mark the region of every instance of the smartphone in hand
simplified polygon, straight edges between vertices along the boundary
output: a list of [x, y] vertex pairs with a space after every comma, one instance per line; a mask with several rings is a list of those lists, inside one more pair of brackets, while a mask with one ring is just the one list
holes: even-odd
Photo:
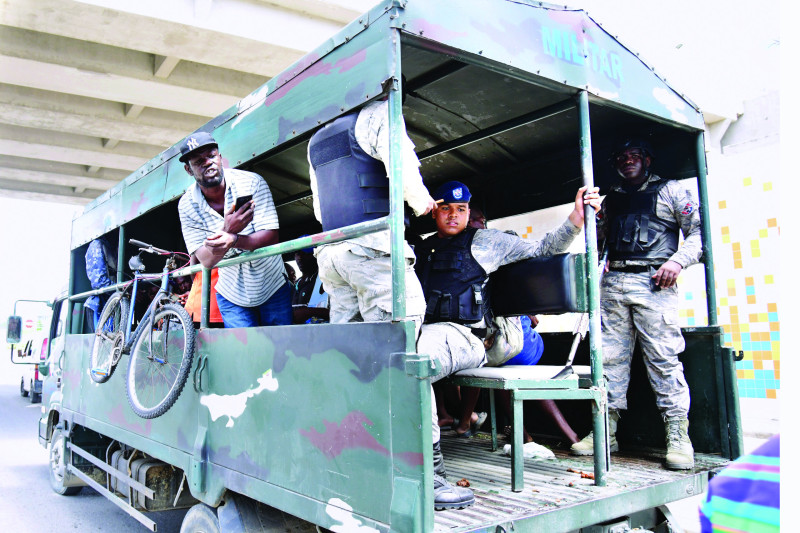
[[235, 210], [238, 211], [239, 209], [253, 198], [253, 195], [246, 195], [244, 196], [238, 197], [236, 200], [235, 206]]

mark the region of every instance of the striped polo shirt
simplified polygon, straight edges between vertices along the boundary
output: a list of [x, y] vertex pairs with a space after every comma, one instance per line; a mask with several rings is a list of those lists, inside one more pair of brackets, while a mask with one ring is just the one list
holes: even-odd
[[[232, 303], [243, 307], [254, 307], [262, 304], [287, 282], [282, 257], [278, 255], [219, 269], [219, 277], [216, 289], [219, 294]], [[264, 179], [257, 174], [236, 169], [224, 168], [224, 177], [226, 186], [224, 212], [228, 212], [238, 197], [252, 194], [255, 202], [253, 221], [239, 233], [247, 235], [264, 230], [278, 230], [279, 224], [271, 193]], [[178, 208], [182, 231], [188, 252], [192, 254], [203, 245], [206, 238], [223, 229], [224, 218], [209, 206], [196, 182], [188, 187], [180, 200]], [[237, 255], [239, 251], [231, 248], [225, 256], [227, 258]], [[195, 228], [203, 228], [207, 231]]]

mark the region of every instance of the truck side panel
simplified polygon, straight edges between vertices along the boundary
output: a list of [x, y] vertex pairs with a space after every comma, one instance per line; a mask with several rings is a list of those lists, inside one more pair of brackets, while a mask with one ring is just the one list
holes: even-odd
[[[226, 487], [319, 523], [335, 524], [332, 517], [353, 512], [380, 530], [392, 521], [392, 514], [419, 513], [425, 462], [421, 435], [430, 423], [430, 396], [427, 382], [407, 376], [404, 356], [406, 345], [405, 324], [377, 324], [319, 325], [205, 330], [200, 333], [192, 372], [180, 398], [166, 414], [153, 420], [139, 419], [128, 406], [125, 385], [128, 356], [123, 357], [114, 375], [104, 384], [93, 383], [88, 372], [92, 335], [68, 336], [67, 353], [84, 355], [65, 359], [63, 408], [70, 419], [184, 469], [194, 497], [216, 505]], [[391, 509], [394, 490], [404, 492], [406, 510]], [[400, 520], [420, 521], [419, 516], [396, 517]]]

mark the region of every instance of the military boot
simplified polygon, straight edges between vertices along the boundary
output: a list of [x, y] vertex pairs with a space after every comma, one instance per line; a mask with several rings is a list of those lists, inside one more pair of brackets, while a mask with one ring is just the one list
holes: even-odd
[[690, 469], [694, 467], [693, 447], [688, 435], [688, 419], [684, 417], [673, 417], [671, 418], [665, 418], [666, 442], [666, 468], [676, 470]]
[[[620, 415], [618, 410], [609, 410], [608, 418], [609, 422], [608, 428], [609, 432], [609, 444], [610, 452], [615, 452], [620, 451], [616, 437], [617, 425]], [[586, 456], [594, 454], [594, 447], [593, 432], [590, 432], [585, 438], [571, 446], [571, 452], [573, 455]]]
[[471, 505], [475, 502], [474, 494], [470, 489], [452, 485], [445, 478], [446, 474], [444, 464], [443, 455], [441, 451], [440, 442], [436, 442], [433, 446], [434, 480], [434, 506], [435, 510], [439, 510], [459, 508], [464, 508]]
[[433, 461], [434, 473], [442, 477], [442, 478], [446, 478], [446, 472], [445, 470], [443, 456], [440, 445], [440, 442], [436, 442], [433, 446]]

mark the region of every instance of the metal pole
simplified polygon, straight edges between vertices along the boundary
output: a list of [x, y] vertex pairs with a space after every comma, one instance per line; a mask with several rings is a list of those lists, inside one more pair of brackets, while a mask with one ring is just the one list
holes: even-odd
[[[600, 298], [596, 225], [595, 212], [591, 206], [585, 206], [585, 214], [584, 227], [586, 242], [588, 293], [590, 361], [593, 387], [600, 388], [603, 384], [603, 370], [600, 307]], [[594, 187], [589, 105], [588, 92], [582, 90], [579, 95], [579, 110], [581, 163], [583, 186]], [[609, 467], [606, 457], [606, 408], [598, 410], [593, 406], [595, 482], [599, 486], [605, 486], [605, 473]], [[607, 402], [602, 401], [603, 408]]]
[[[391, 33], [393, 48], [394, 74], [388, 100], [390, 144], [390, 213], [388, 218], [391, 240], [392, 287], [392, 320], [396, 322], [406, 320], [405, 241], [402, 148], [405, 132], [402, 111], [401, 34], [398, 28], [392, 28]], [[418, 388], [420, 401], [418, 408], [420, 427], [418, 444], [423, 453], [423, 471], [421, 493], [421, 509], [415, 513], [418, 517], [421, 532], [434, 530], [433, 491], [434, 486], [433, 473], [433, 433], [430, 428], [433, 397], [433, 391], [430, 379], [417, 379], [415, 384]], [[414, 323], [406, 323], [406, 356], [422, 361], [429, 358], [429, 354], [416, 354], [416, 332]], [[393, 19], [397, 14], [397, 7], [392, 14]]]
[[52, 302], [48, 300], [44, 300], [24, 299], [17, 299], [19, 300], [15, 300], [13, 308], [13, 315], [16, 316], [16, 309], [17, 303], [22, 302], [43, 303], [52, 308]]
[[67, 307], [65, 325], [65, 335], [71, 334], [73, 301], [69, 298], [75, 293], [75, 285], [76, 281], [75, 274], [75, 256], [76, 252], [73, 249], [70, 253], [70, 271], [68, 285], [68, 298], [65, 302]]
[[402, 170], [402, 143], [404, 133], [402, 111], [402, 96], [400, 56], [400, 42], [399, 31], [393, 30], [395, 71], [392, 87], [389, 92], [388, 102], [389, 114], [390, 151], [390, 210], [389, 221], [391, 241], [392, 287], [393, 302], [392, 315], [392, 321], [400, 321], [406, 319], [405, 290], [405, 271], [404, 206]]
[[711, 242], [711, 228], [707, 184], [707, 167], [705, 155], [704, 132], [700, 131], [697, 135], [696, 154], [698, 174], [698, 187], [701, 221], [703, 259], [705, 270], [707, 310], [708, 326], [714, 326], [718, 325], [717, 318], [716, 295], [714, 271], [714, 263]]
[[210, 323], [210, 306], [211, 284], [211, 269], [203, 268], [202, 273], [201, 308], [201, 328], [208, 328]]
[[124, 282], [123, 273], [124, 275], [126, 233], [124, 224], [119, 226], [118, 245], [117, 276], [116, 281], [118, 284]]

